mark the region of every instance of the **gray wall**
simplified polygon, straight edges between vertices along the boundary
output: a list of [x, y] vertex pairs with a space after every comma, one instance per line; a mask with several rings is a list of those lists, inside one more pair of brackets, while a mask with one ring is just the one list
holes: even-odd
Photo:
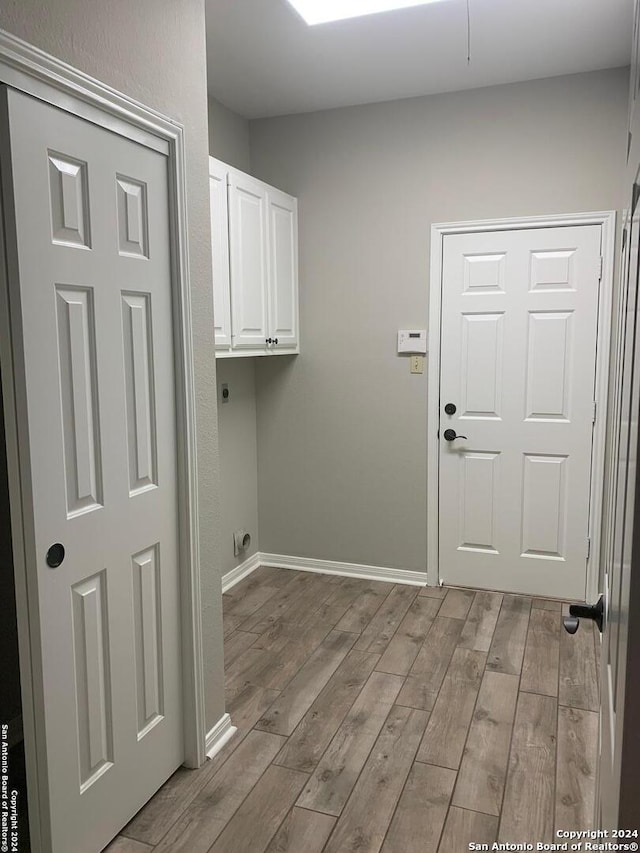
[[[220, 464], [221, 468], [221, 535], [220, 570], [223, 575], [259, 551], [255, 363], [253, 358], [217, 359]], [[251, 172], [250, 156], [249, 125], [247, 120], [230, 110], [213, 98], [209, 98], [209, 150], [211, 155], [246, 172]], [[233, 532], [240, 528], [247, 530], [251, 536], [251, 546], [237, 558], [233, 552]], [[230, 394], [229, 400], [222, 404], [221, 387], [222, 383], [228, 383]]]
[[197, 404], [200, 531], [206, 688], [206, 720], [210, 728], [224, 712], [221, 606], [218, 561], [218, 547], [220, 512], [217, 416], [211, 278], [210, 224], [207, 172], [208, 145], [204, 0], [111, 0], [107, 3], [90, 0], [5, 0], [0, 6], [0, 26], [136, 99], [182, 122], [186, 127], [187, 185]]
[[451, 94], [251, 122], [251, 162], [255, 175], [299, 197], [301, 354], [295, 359], [274, 358], [257, 361], [260, 543], [261, 551], [424, 571], [426, 566], [426, 494], [427, 376], [410, 376], [408, 361], [395, 354], [397, 328], [427, 326], [430, 224], [436, 222], [621, 208], [626, 138], [628, 70], [619, 69]]
[[[219, 413], [219, 433], [222, 505], [221, 510], [221, 535], [220, 568], [222, 576], [259, 551], [257, 433], [256, 410], [256, 379], [255, 358], [218, 359], [217, 366]], [[236, 558], [233, 552], [233, 532], [241, 527], [251, 534], [251, 546]], [[228, 383], [230, 396], [227, 402], [222, 403], [221, 390], [222, 383]]]
[[211, 155], [245, 172], [250, 172], [250, 153], [249, 124], [248, 120], [229, 109], [216, 99], [209, 96], [208, 104], [209, 134], [209, 151]]

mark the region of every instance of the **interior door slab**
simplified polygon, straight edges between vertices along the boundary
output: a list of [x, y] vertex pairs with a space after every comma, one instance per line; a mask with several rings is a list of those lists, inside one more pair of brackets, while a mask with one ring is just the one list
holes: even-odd
[[[442, 293], [439, 525], [440, 575], [445, 583], [554, 597], [585, 599], [589, 506], [601, 245], [600, 225], [449, 234], [444, 239]], [[456, 408], [451, 415], [444, 409], [448, 403]]]

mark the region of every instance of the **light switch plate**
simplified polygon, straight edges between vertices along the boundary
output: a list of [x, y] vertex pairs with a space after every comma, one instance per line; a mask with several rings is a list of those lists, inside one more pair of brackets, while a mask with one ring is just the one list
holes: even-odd
[[424, 370], [424, 357], [420, 355], [414, 355], [410, 357], [410, 368], [411, 374], [423, 374]]

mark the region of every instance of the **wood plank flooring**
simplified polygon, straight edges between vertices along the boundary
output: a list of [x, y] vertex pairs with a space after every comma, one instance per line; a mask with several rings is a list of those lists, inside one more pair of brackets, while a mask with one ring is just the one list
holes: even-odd
[[598, 723], [597, 640], [592, 623], [583, 623], [574, 638], [563, 632], [561, 602], [513, 595], [444, 588], [430, 589], [262, 568], [232, 589], [224, 598], [227, 708], [238, 731], [217, 757], [195, 772], [180, 768], [107, 849], [111, 853], [428, 853], [465, 853], [470, 842], [553, 842], [555, 829], [588, 829], [593, 827]]

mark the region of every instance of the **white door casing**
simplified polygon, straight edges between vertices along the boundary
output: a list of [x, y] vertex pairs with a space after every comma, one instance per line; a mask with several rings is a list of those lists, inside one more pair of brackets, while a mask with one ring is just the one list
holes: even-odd
[[229, 180], [229, 220], [230, 248], [231, 300], [233, 347], [237, 349], [253, 349], [266, 347], [268, 316], [268, 298], [267, 201], [266, 188], [262, 183], [232, 169]]
[[614, 336], [611, 391], [608, 412], [608, 461], [607, 494], [604, 518], [602, 561], [604, 608], [605, 613], [600, 672], [601, 682], [601, 744], [599, 770], [599, 827], [606, 829], [638, 829], [640, 742], [638, 735], [638, 719], [640, 715], [640, 683], [637, 676], [637, 662], [640, 657], [640, 635], [638, 617], [640, 610], [640, 504], [638, 500], [639, 476], [640, 352], [640, 3], [634, 0], [627, 160], [624, 181], [626, 209], [624, 213]]
[[611, 435], [610, 439], [611, 465], [603, 558], [605, 620], [602, 638], [601, 686], [599, 802], [600, 824], [605, 829], [629, 828], [621, 817], [621, 810], [628, 814], [633, 795], [621, 788], [622, 777], [626, 775], [626, 784], [637, 787], [637, 768], [625, 769], [625, 744], [633, 740], [634, 720], [625, 706], [637, 683], [629, 671], [633, 656], [631, 649], [631, 624], [637, 610], [632, 603], [639, 587], [633, 575], [638, 569], [637, 501], [638, 453], [638, 414], [640, 410], [640, 338], [638, 288], [639, 283], [640, 195], [636, 186], [634, 190], [635, 209], [626, 223], [626, 239], [621, 266], [621, 287], [619, 296], [610, 415]]
[[287, 349], [296, 348], [298, 341], [298, 266], [297, 199], [269, 187], [267, 191], [268, 219], [269, 272], [269, 337], [273, 339], [272, 349]]
[[228, 180], [229, 169], [221, 162], [209, 157], [209, 186], [212, 229], [212, 258], [214, 285], [213, 289], [214, 309], [214, 324], [215, 345], [217, 349], [228, 349], [231, 345], [230, 271], [229, 262], [229, 237]]
[[[493, 229], [482, 232], [480, 223], [474, 233], [444, 234], [442, 241], [442, 303], [439, 399], [439, 577], [447, 583], [563, 597], [584, 599], [589, 532], [589, 510], [601, 254], [601, 226]], [[445, 442], [444, 430], [451, 429], [469, 438]], [[458, 408], [454, 416], [445, 415], [443, 406], [451, 401]]]
[[[22, 458], [23, 476], [29, 469], [34, 565], [28, 580], [38, 643], [34, 659], [42, 681], [32, 685], [40, 708], [38, 783], [46, 793], [40, 799], [42, 848], [67, 853], [100, 850], [185, 758], [183, 739], [177, 466], [168, 157], [22, 94], [5, 89], [9, 136], [3, 140], [2, 178], [5, 203], [15, 208], [7, 219], [7, 251], [14, 273], [10, 280], [14, 333], [20, 316], [29, 462]], [[46, 566], [47, 548], [58, 541], [65, 545], [66, 557], [57, 569]]]

